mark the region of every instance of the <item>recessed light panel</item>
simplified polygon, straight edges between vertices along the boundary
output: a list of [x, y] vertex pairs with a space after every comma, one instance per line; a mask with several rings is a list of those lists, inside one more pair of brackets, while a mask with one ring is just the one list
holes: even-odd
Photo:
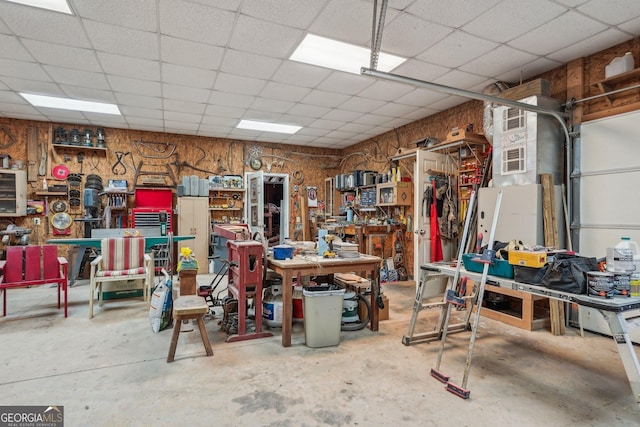
[[73, 14], [66, 0], [6, 0], [11, 2], [40, 8], [69, 14]]
[[254, 130], [272, 132], [288, 134], [294, 134], [302, 128], [299, 126], [287, 125], [275, 123], [257, 121], [245, 120], [241, 120], [237, 126], [237, 128], [242, 129]]
[[117, 115], [121, 115], [117, 105], [113, 104], [64, 98], [55, 97], [23, 93], [19, 94], [35, 107], [41, 107], [89, 112]]
[[[362, 47], [326, 38], [311, 34], [307, 34], [305, 38], [291, 56], [289, 59], [297, 61], [356, 74], [360, 74], [361, 67], [369, 67], [370, 63], [370, 50]], [[379, 52], [378, 65], [377, 69], [381, 71], [390, 71], [395, 68], [407, 59], [382, 52]]]

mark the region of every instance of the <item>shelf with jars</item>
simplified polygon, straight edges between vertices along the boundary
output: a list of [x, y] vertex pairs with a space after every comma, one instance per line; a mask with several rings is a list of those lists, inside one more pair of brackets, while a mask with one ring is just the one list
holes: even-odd
[[209, 195], [209, 208], [212, 224], [221, 224], [226, 223], [243, 222], [244, 201], [245, 191], [243, 188], [210, 188]]
[[62, 127], [57, 127], [51, 131], [52, 143], [53, 150], [72, 150], [82, 152], [91, 152], [99, 154], [103, 153], [106, 155], [107, 148], [106, 147], [105, 132], [103, 128], [98, 128], [94, 130], [90, 129], [80, 130], [75, 128], [70, 131]]

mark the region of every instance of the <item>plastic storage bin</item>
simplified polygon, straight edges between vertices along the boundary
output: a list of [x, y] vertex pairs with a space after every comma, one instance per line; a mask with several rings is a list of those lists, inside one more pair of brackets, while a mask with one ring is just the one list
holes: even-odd
[[[508, 261], [495, 259], [492, 265], [491, 264], [488, 270], [488, 274], [490, 275], [512, 279], [514, 278], [514, 271], [513, 266]], [[463, 254], [462, 258], [463, 264], [466, 270], [479, 273], [483, 273], [484, 265], [485, 264], [473, 261], [473, 257], [480, 256], [474, 253], [469, 253], [467, 254]]]
[[316, 348], [320, 347], [337, 346], [340, 340], [341, 323], [343, 304], [343, 298], [346, 289], [328, 285], [326, 286], [303, 287], [304, 322], [305, 338], [305, 344], [309, 347]]

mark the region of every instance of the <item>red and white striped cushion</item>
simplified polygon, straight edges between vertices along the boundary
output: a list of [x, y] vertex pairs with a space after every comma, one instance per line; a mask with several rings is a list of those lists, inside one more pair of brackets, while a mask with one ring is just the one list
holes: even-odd
[[[101, 248], [103, 260], [104, 272], [115, 272], [136, 269], [144, 266], [144, 256], [145, 242], [144, 237], [126, 237], [122, 238], [112, 238], [102, 239]], [[102, 274], [103, 276], [109, 274]]]
[[145, 269], [146, 268], [142, 267], [135, 268], [126, 270], [116, 270], [98, 271], [96, 274], [97, 277], [109, 277], [118, 276], [139, 275], [145, 273]]

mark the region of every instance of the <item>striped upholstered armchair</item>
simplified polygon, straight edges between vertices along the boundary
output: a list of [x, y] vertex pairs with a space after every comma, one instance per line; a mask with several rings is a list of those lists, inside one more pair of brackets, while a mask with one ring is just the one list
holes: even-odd
[[99, 306], [103, 306], [102, 282], [121, 281], [137, 279], [144, 279], [143, 290], [144, 300], [147, 301], [151, 290], [153, 270], [151, 255], [145, 254], [145, 237], [120, 237], [118, 238], [104, 238], [101, 243], [101, 254], [91, 262], [89, 308], [89, 318], [93, 318], [93, 306], [97, 289]]

